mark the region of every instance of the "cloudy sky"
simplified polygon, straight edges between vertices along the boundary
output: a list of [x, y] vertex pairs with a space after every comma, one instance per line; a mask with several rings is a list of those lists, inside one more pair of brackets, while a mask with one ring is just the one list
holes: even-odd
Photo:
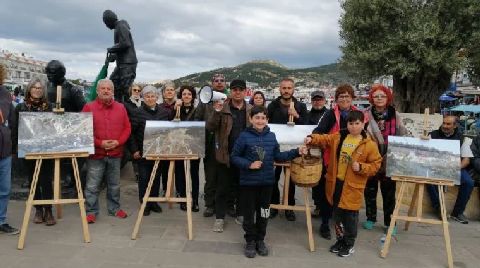
[[338, 29], [338, 21], [340, 14], [339, 0], [256, 0], [233, 1], [229, 0], [208, 0], [204, 1], [184, 0], [171, 1], [157, 0], [121, 0], [113, 1], [97, 0], [93, 1], [87, 0], [4, 0], [0, 12], [0, 23], [2, 29], [0, 37], [0, 48], [15, 52], [23, 52], [37, 59], [48, 61], [54, 58], [63, 61], [67, 68], [67, 77], [93, 80], [103, 64], [107, 47], [113, 45], [113, 32], [103, 24], [102, 14], [105, 9], [112, 9], [120, 19], [126, 19], [130, 25], [139, 61], [137, 69], [137, 81], [150, 81], [177, 77], [226, 66], [233, 66], [255, 59], [273, 59], [290, 68], [309, 67], [335, 62], [340, 57]]

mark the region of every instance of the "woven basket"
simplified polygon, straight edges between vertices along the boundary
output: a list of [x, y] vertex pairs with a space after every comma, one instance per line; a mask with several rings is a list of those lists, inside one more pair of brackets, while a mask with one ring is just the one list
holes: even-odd
[[322, 170], [321, 158], [309, 155], [305, 155], [307, 156], [298, 157], [294, 159], [291, 163], [291, 178], [294, 183], [298, 186], [303, 187], [313, 187], [317, 185], [320, 179]]

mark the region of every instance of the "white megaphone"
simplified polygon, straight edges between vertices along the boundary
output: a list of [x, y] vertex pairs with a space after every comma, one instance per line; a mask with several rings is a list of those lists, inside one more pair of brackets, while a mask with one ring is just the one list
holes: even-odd
[[227, 99], [227, 95], [223, 93], [216, 91], [214, 91], [211, 87], [207, 86], [203, 86], [199, 92], [200, 101], [205, 104], [212, 102], [219, 101], [219, 100], [224, 101]]

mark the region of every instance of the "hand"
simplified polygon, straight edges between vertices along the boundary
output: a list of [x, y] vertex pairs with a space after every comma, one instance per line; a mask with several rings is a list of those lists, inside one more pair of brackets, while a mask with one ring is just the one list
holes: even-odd
[[101, 144], [101, 148], [106, 149], [104, 150], [108, 150], [107, 147], [108, 149], [111, 145], [109, 144], [111, 144], [111, 140], [103, 140]]
[[300, 155], [304, 155], [308, 154], [308, 147], [306, 146], [300, 146], [298, 149], [298, 151]]
[[224, 103], [222, 100], [219, 100], [213, 103], [213, 108], [218, 112], [219, 112], [223, 109]]
[[262, 161], [258, 161], [258, 160], [250, 164], [250, 169], [260, 169], [262, 165]]
[[360, 165], [359, 163], [355, 161], [355, 162], [352, 163], [352, 170], [355, 172], [359, 172], [360, 170]]
[[140, 151], [136, 151], [133, 155], [133, 158], [137, 160], [141, 158], [141, 156]]
[[175, 103], [175, 110], [179, 105], [180, 107], [183, 103], [183, 101], [179, 99], [177, 99]]
[[291, 115], [295, 118], [299, 118], [299, 115], [295, 109], [296, 108], [289, 108], [288, 113], [288, 115]]
[[312, 138], [310, 137], [306, 137], [304, 140], [304, 144], [309, 145], [307, 144], [311, 144], [312, 140]]

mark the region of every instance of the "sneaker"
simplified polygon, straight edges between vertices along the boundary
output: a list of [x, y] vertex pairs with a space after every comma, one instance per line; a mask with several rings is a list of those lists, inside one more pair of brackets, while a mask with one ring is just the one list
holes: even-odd
[[115, 213], [115, 217], [122, 219], [127, 218], [127, 216], [128, 216], [126, 212], [121, 209], [120, 209]]
[[315, 208], [311, 213], [312, 218], [319, 218], [320, 216], [320, 209], [317, 205]]
[[11, 235], [16, 235], [20, 233], [20, 231], [16, 228], [13, 227], [6, 223], [5, 223], [1, 225], [0, 226], [0, 232], [5, 233]]
[[244, 254], [247, 258], [254, 258], [256, 255], [256, 243], [253, 241], [250, 241], [249, 243], [248, 241], [245, 247]]
[[183, 211], [187, 211], [187, 204], [185, 203], [181, 203], [180, 205], [180, 209]]
[[215, 211], [214, 209], [210, 207], [206, 207], [206, 208], [203, 214], [204, 217], [212, 217], [214, 215]]
[[362, 227], [367, 230], [372, 230], [375, 224], [375, 222], [373, 221], [368, 220], [362, 223]]
[[296, 217], [294, 211], [292, 210], [286, 210], [285, 212], [285, 216], [288, 221], [296, 221]]
[[327, 240], [331, 240], [331, 232], [328, 224], [321, 224], [320, 228], [319, 233], [321, 237]]
[[199, 207], [198, 202], [193, 202], [192, 207], [192, 212], [199, 212]]
[[276, 209], [272, 209], [271, 208], [270, 213], [269, 219], [271, 219], [275, 218], [278, 214], [278, 210]]
[[354, 253], [355, 251], [353, 245], [352, 246], [348, 245], [344, 245], [344, 246], [340, 248], [339, 253], [338, 251], [337, 256], [342, 257], [347, 257]]
[[219, 233], [223, 232], [224, 228], [224, 219], [216, 219], [214, 223], [213, 230], [214, 232], [218, 232]]
[[150, 205], [149, 206], [150, 210], [156, 213], [161, 213], [162, 211], [162, 209], [160, 205], [157, 204], [159, 203], [153, 202], [148, 204]]
[[450, 215], [450, 218], [460, 223], [464, 224], [468, 224], [468, 220], [463, 214], [460, 214], [456, 215]]
[[235, 223], [239, 225], [242, 225], [244, 220], [244, 217], [242, 216], [237, 216], [235, 219]]
[[342, 238], [341, 240], [337, 240], [335, 244], [330, 247], [330, 252], [333, 253], [338, 253], [340, 250], [345, 244], [344, 245], [344, 241]]
[[263, 240], [261, 241], [257, 241], [256, 244], [256, 252], [261, 256], [268, 256], [269, 251], [267, 247], [266, 246], [265, 242]]
[[144, 216], [149, 216], [151, 214], [151, 210], [149, 206], [147, 205], [144, 210], [143, 215]]
[[87, 222], [88, 224], [92, 224], [95, 223], [96, 219], [96, 216], [93, 214], [88, 214], [86, 217]]

